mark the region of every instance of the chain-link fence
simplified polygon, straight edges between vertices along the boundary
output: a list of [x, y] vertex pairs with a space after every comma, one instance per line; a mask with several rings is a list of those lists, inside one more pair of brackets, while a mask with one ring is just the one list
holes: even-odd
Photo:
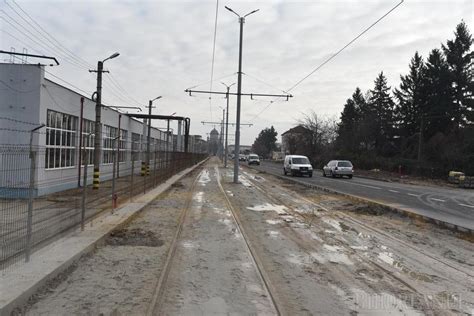
[[[136, 196], [144, 193], [178, 172], [204, 159], [206, 155], [202, 154], [157, 150], [152, 150], [149, 154], [140, 150], [112, 150], [103, 156], [106, 163], [100, 165], [100, 189], [93, 189], [93, 164], [87, 161], [93, 156], [84, 149], [81, 156], [82, 163], [78, 166], [78, 153], [71, 150], [52, 150], [55, 148], [11, 145], [2, 145], [0, 152], [0, 272], [22, 261], [29, 261], [31, 254], [71, 229], [82, 226], [91, 221], [98, 215], [105, 211], [112, 211], [123, 203], [132, 199]], [[60, 163], [56, 164], [58, 158]], [[148, 165], [144, 162], [148, 160]]]

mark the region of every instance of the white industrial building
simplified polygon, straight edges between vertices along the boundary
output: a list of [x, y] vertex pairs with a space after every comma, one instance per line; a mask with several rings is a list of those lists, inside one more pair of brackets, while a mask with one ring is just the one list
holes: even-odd
[[[81, 98], [84, 98], [83, 107], [83, 125], [82, 129], [83, 141], [89, 156], [89, 184], [92, 178], [94, 136], [89, 134], [94, 132], [95, 118], [95, 102], [89, 98], [44, 77], [44, 67], [38, 65], [1, 63], [0, 68], [0, 145], [5, 154], [0, 156], [0, 169], [8, 162], [1, 160], [5, 159], [9, 146], [15, 150], [27, 149], [30, 141], [30, 130], [43, 123], [46, 125], [33, 136], [33, 148], [37, 148], [38, 154], [35, 178], [38, 184], [35, 195], [42, 195], [67, 189], [77, 187], [78, 183], [79, 155], [79, 141], [81, 110]], [[147, 134], [143, 123], [107, 106], [102, 106], [102, 137], [101, 182], [112, 176], [112, 140], [120, 135], [118, 160], [120, 168], [125, 172], [131, 168], [131, 154], [135, 156], [135, 165], [138, 169], [142, 157], [138, 152], [146, 147]], [[166, 144], [166, 132], [152, 127], [151, 132], [151, 150], [168, 150], [184, 151], [184, 136], [170, 135], [168, 148]], [[25, 181], [19, 181], [15, 184], [6, 182], [13, 181], [5, 176], [0, 176], [0, 188], [27, 188]], [[190, 136], [189, 143], [189, 151], [202, 150], [194, 145], [201, 141], [200, 137]], [[29, 166], [29, 159], [18, 160], [16, 164], [25, 164], [25, 171]]]

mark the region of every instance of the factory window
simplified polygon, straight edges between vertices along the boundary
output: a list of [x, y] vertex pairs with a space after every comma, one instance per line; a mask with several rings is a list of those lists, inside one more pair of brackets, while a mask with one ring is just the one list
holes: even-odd
[[104, 125], [105, 129], [103, 135], [103, 161], [102, 161], [104, 164], [113, 163], [113, 150], [117, 148], [115, 148], [115, 144], [117, 140], [118, 134], [118, 128], [113, 127], [106, 125]]
[[78, 118], [74, 116], [50, 110], [47, 110], [46, 142], [45, 169], [51, 169], [75, 166], [76, 144], [76, 136]]
[[119, 162], [125, 162], [127, 157], [127, 140], [128, 134], [127, 130], [121, 129], [120, 131], [119, 150]]
[[[94, 143], [95, 137], [94, 133], [95, 129], [95, 122], [90, 120], [84, 119], [83, 120], [82, 142], [82, 146], [81, 150], [85, 149], [85, 156], [83, 150], [82, 154], [84, 159], [87, 159], [88, 165], [92, 165], [94, 161], [93, 162], [94, 156], [93, 158], [94, 152]], [[83, 165], [83, 163], [80, 164]]]

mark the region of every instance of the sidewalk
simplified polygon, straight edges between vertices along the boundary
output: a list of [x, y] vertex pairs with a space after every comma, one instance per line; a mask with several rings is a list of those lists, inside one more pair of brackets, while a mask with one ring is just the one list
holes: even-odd
[[112, 214], [104, 213], [87, 225], [83, 231], [79, 229], [64, 237], [37, 251], [29, 263], [23, 263], [11, 271], [0, 276], [0, 315], [9, 315], [14, 308], [22, 305], [44, 284], [64, 271], [83, 255], [89, 252], [113, 230], [125, 224], [154, 199], [170, 187], [174, 183], [199, 166], [203, 162], [180, 172], [145, 194], [135, 198], [133, 202], [126, 203]]

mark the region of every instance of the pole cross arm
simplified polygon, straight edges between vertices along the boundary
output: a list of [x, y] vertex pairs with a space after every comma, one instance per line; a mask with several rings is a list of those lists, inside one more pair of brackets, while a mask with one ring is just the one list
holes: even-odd
[[[221, 125], [221, 124], [234, 126], [237, 124], [235, 123], [228, 123], [216, 122], [202, 121], [201, 122], [204, 126], [205, 124], [214, 125]], [[242, 125], [249, 126], [253, 126], [253, 124], [251, 123], [240, 123], [241, 127]]]
[[190, 96], [194, 93], [212, 94], [225, 95], [231, 95], [250, 96], [252, 100], [255, 97], [273, 97], [286, 98], [288, 102], [288, 99], [294, 96], [290, 94], [273, 94], [253, 93], [240, 93], [230, 92], [210, 91], [196, 90], [186, 89], [185, 92], [189, 93]]

